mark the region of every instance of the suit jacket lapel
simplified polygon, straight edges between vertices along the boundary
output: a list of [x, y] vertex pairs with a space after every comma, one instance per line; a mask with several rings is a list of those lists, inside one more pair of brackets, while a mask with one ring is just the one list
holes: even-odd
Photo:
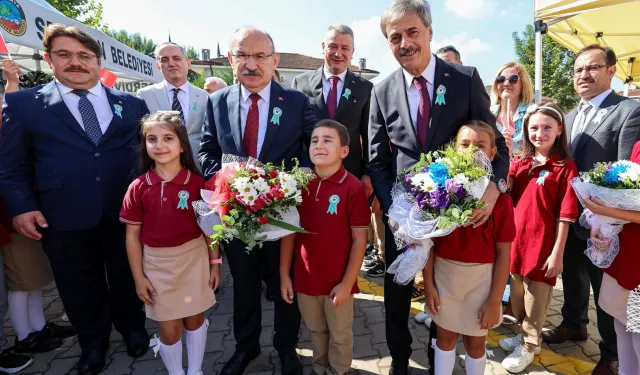
[[[198, 106], [200, 106], [201, 97], [201, 93], [195, 89], [195, 86], [191, 85], [190, 84], [189, 97], [189, 104], [188, 102], [189, 108], [185, 109], [191, 112], [195, 112], [199, 110]], [[195, 118], [195, 116], [189, 116], [190, 120]]]
[[[258, 159], [261, 160], [265, 160], [269, 152], [277, 134], [280, 126], [283, 126], [283, 119], [286, 115], [283, 109], [285, 99], [283, 95], [281, 86], [277, 82], [272, 82], [271, 84], [269, 108], [267, 119], [267, 128]], [[271, 120], [273, 112], [275, 107], [279, 107], [281, 109], [280, 124], [274, 124]]]
[[246, 156], [242, 144], [242, 130], [240, 110], [241, 93], [240, 84], [235, 84], [227, 96], [227, 106], [229, 113], [229, 125], [237, 150], [240, 156]]
[[398, 113], [402, 124], [404, 125], [406, 131], [414, 146], [415, 151], [423, 152], [422, 148], [418, 142], [417, 135], [409, 110], [405, 79], [402, 67], [394, 73], [394, 82], [390, 85], [393, 89], [393, 95]]
[[[109, 102], [109, 106], [113, 113], [112, 114], [113, 116], [110, 124], [106, 132], [100, 140], [98, 144], [99, 145], [105, 142], [108, 138], [117, 133], [119, 129], [123, 126], [124, 122], [123, 121], [124, 112], [126, 111], [125, 105], [123, 102], [122, 98], [109, 88], [103, 86]], [[123, 108], [120, 112], [120, 116], [114, 111], [115, 105], [119, 105]]]
[[574, 123], [577, 113], [577, 109], [573, 108], [575, 109], [572, 110], [566, 115], [565, 120], [567, 136], [568, 141], [571, 142], [572, 134], [573, 123]]
[[436, 104], [435, 99], [437, 96], [437, 90], [441, 85], [447, 88], [448, 79], [450, 76], [448, 72], [450, 68], [438, 58], [432, 55], [431, 58], [436, 58], [436, 65], [434, 79], [434, 85], [433, 96], [431, 99], [431, 118], [427, 136], [427, 150], [424, 151], [431, 150], [431, 146], [434, 142], [436, 131], [446, 105], [451, 103], [449, 103], [441, 104]]
[[171, 103], [169, 103], [169, 99], [168, 96], [166, 89], [166, 82], [162, 82], [154, 86], [153, 90], [152, 90], [155, 95], [159, 108], [163, 108], [166, 110], [171, 110]]
[[87, 134], [72, 114], [66, 104], [63, 100], [54, 80], [45, 86], [39, 91], [42, 99], [46, 106], [60, 118], [64, 124], [91, 142]]
[[[335, 118], [338, 119], [340, 115], [345, 109], [348, 105], [350, 101], [353, 101], [355, 97], [354, 93], [356, 89], [355, 86], [356, 82], [354, 77], [352, 73], [348, 70], [345, 76], [345, 80], [342, 93], [340, 93], [338, 105], [335, 115]], [[347, 98], [343, 96], [348, 88], [354, 96], [351, 95]]]
[[326, 105], [323, 92], [323, 67], [321, 67], [313, 74], [310, 80], [310, 88], [317, 103], [321, 103], [321, 108], [323, 112], [325, 118], [329, 118], [329, 116]]
[[584, 128], [574, 152], [575, 155], [583, 148], [591, 137], [606, 120], [609, 115], [616, 109], [620, 102], [619, 96], [612, 91], [604, 100], [599, 108], [592, 116], [591, 120]]

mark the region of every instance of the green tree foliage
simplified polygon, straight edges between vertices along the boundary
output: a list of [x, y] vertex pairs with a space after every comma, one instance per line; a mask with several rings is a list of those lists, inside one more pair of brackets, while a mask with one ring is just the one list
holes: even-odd
[[233, 85], [233, 72], [231, 68], [219, 68], [221, 69], [217, 69], [213, 70], [213, 76], [218, 77], [224, 80], [227, 85], [229, 86]]
[[[573, 85], [573, 68], [572, 64], [574, 53], [561, 45], [548, 36], [544, 35], [542, 42], [543, 46], [542, 61], [542, 96], [557, 99], [561, 107], [565, 109], [572, 109], [578, 102], [578, 96], [575, 92]], [[533, 83], [535, 75], [535, 32], [532, 25], [527, 25], [523, 33], [514, 32], [513, 36], [515, 51], [517, 57], [517, 61], [524, 65]]]
[[125, 29], [117, 31], [112, 29], [113, 30], [108, 31], [107, 35], [128, 46], [148, 56], [154, 56], [154, 52], [157, 45], [153, 40], [141, 35], [140, 33], [129, 34]]
[[55, 8], [68, 17], [83, 23], [90, 27], [106, 32], [108, 29], [108, 25], [102, 23], [103, 4], [95, 0], [48, 0], [48, 3]]

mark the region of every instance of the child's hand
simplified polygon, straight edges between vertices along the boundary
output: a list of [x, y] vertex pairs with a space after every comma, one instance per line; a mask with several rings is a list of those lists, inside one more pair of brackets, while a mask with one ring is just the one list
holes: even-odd
[[330, 293], [331, 302], [334, 307], [337, 307], [343, 304], [350, 296], [351, 288], [347, 288], [343, 283], [340, 283], [334, 287]]
[[221, 276], [220, 269], [220, 265], [218, 264], [214, 264], [210, 265], [210, 277], [208, 283], [209, 287], [216, 291], [218, 287], [220, 284]]
[[425, 305], [429, 312], [434, 315], [438, 315], [440, 308], [440, 304], [439, 295], [436, 289], [433, 285], [425, 285], [424, 289], [425, 299]]
[[145, 277], [140, 279], [135, 280], [136, 292], [140, 300], [146, 304], [152, 306], [154, 306], [153, 296], [158, 296], [156, 292], [148, 278]]
[[283, 276], [282, 278], [281, 276], [280, 286], [282, 299], [286, 302], [290, 304], [292, 304], [293, 303], [294, 295], [291, 278], [288, 276]]
[[597, 250], [602, 252], [607, 251], [611, 243], [611, 238], [606, 237], [601, 234], [600, 230], [592, 227], [591, 229], [591, 233], [590, 237], [591, 243], [596, 249]]
[[482, 306], [478, 314], [478, 321], [481, 325], [481, 329], [490, 329], [498, 325], [500, 317], [500, 312], [502, 308], [501, 302], [500, 300], [495, 303], [488, 301]]
[[561, 274], [563, 270], [563, 262], [562, 257], [557, 256], [553, 251], [552, 253], [546, 260], [541, 269], [543, 270], [547, 269], [546, 274], [545, 272], [545, 277], [550, 278], [554, 278]]
[[8, 82], [11, 82], [18, 83], [18, 79], [21, 72], [18, 64], [12, 60], [4, 59], [6, 60], [2, 60], [2, 68], [4, 71]]

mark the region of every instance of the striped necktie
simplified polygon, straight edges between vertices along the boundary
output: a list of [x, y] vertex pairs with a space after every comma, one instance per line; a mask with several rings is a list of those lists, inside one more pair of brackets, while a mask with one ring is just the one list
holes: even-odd
[[247, 156], [257, 158], [257, 148], [259, 128], [259, 118], [258, 101], [260, 98], [259, 94], [253, 93], [248, 97], [251, 99], [251, 104], [248, 111], [243, 138], [243, 147]]
[[178, 88], [174, 88], [170, 90], [173, 91], [173, 96], [172, 109], [173, 111], [177, 111], [179, 112], [182, 119], [184, 122], [184, 116], [182, 107], [178, 98], [178, 94], [182, 90]]

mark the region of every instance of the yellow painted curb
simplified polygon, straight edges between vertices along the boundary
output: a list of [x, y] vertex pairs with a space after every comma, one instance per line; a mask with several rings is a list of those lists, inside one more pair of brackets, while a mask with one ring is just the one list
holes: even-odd
[[[590, 375], [596, 364], [572, 357], [560, 355], [548, 349], [542, 348], [540, 355], [536, 356], [533, 363], [545, 367], [547, 370], [556, 374], [571, 375]], [[384, 287], [362, 277], [358, 277], [357, 283], [361, 293], [372, 296], [376, 299], [384, 300]], [[494, 330], [490, 330], [487, 337], [487, 343], [491, 346], [497, 348], [499, 347], [498, 341], [502, 338], [508, 337]], [[423, 311], [423, 303], [417, 302], [411, 302], [411, 313], [416, 314]]]

